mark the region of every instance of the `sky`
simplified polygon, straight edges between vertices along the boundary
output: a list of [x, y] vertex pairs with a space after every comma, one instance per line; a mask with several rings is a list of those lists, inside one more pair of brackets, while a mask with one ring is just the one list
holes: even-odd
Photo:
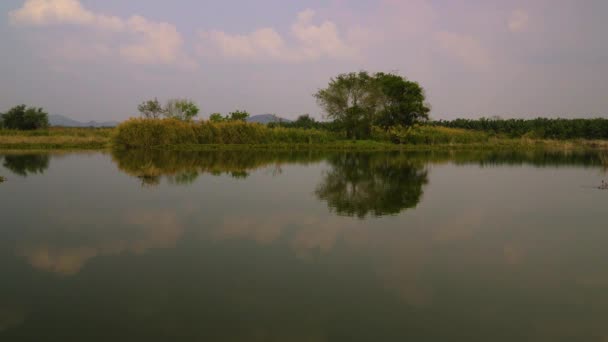
[[59, 114], [83, 121], [123, 120], [137, 115], [137, 105], [147, 99], [190, 98], [198, 104], [203, 118], [214, 112], [226, 113], [238, 109], [254, 114], [271, 113], [292, 119], [305, 112], [320, 119], [323, 114], [312, 95], [337, 74], [359, 70], [395, 72], [419, 83], [425, 88], [433, 119], [473, 118], [499, 116], [504, 118], [557, 117], [608, 117], [608, 0], [299, 0], [213, 1], [193, 0], [1, 0], [0, 6], [0, 112], [21, 103], [45, 108], [50, 114]]

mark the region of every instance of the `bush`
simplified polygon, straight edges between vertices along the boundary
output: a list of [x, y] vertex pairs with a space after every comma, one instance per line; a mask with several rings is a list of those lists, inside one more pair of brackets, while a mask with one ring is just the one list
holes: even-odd
[[48, 115], [42, 108], [28, 107], [24, 105], [20, 105], [10, 109], [8, 112], [0, 115], [1, 127], [8, 129], [21, 130], [32, 130], [46, 128], [49, 126]]
[[154, 120], [150, 119], [130, 119], [117, 127], [113, 140], [114, 146], [130, 148], [146, 148], [160, 146], [198, 144], [257, 144], [290, 143], [310, 144], [330, 142], [337, 140], [332, 133], [322, 131], [287, 128], [280, 127], [270, 128], [260, 124], [236, 121], [232, 122], [211, 122], [207, 121], [199, 123], [191, 122], [185, 122], [173, 119]]

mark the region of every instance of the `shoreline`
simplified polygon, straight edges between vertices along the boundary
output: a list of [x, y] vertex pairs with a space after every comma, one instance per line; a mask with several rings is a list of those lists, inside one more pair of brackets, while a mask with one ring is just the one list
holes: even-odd
[[121, 149], [132, 150], [143, 149], [177, 151], [246, 150], [306, 150], [359, 151], [422, 151], [445, 150], [494, 150], [507, 149], [530, 150], [541, 149], [566, 151], [575, 150], [608, 150], [608, 140], [577, 140], [573, 141], [517, 139], [504, 139], [496, 138], [484, 143], [450, 143], [428, 144], [398, 144], [387, 142], [367, 140], [352, 141], [348, 140], [314, 144], [298, 143], [239, 144], [186, 144], [155, 146], [147, 148], [127, 148], [119, 146], [113, 146], [110, 140], [70, 139], [66, 141], [58, 141], [55, 136], [45, 140], [42, 136], [30, 141], [26, 136], [18, 142], [8, 142], [0, 135], [0, 150], [7, 151], [50, 151], [54, 150], [67, 151], [103, 151], [115, 149]]

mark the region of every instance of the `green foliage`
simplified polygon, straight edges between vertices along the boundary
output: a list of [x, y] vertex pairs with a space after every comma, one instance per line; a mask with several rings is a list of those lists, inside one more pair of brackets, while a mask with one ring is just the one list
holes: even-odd
[[5, 181], [6, 179], [2, 176], [0, 176], [0, 183], [6, 182]]
[[138, 109], [144, 119], [158, 119], [164, 116], [167, 118], [171, 118], [184, 121], [190, 121], [199, 113], [199, 109], [195, 103], [188, 99], [169, 99], [165, 107], [161, 105], [157, 98], [152, 99], [154, 100], [148, 100], [141, 103], [138, 107]]
[[427, 120], [430, 109], [429, 105], [425, 103], [425, 94], [423, 89], [418, 83], [409, 81], [400, 76], [393, 74], [377, 73], [374, 78], [375, 88], [378, 92], [377, 99], [377, 111], [374, 120], [374, 124], [387, 129], [390, 127], [399, 126], [409, 127], [413, 125], [417, 122]]
[[327, 88], [319, 90], [314, 96], [329, 118], [334, 120], [339, 128], [344, 131], [349, 138], [358, 139], [370, 137], [373, 124], [387, 129], [397, 125], [408, 127], [416, 123], [427, 119], [430, 108], [425, 102], [424, 90], [418, 83], [409, 81], [403, 77], [395, 74], [379, 73], [371, 75], [364, 71], [356, 73], [341, 74], [331, 79]]
[[223, 117], [221, 113], [214, 113], [210, 115], [209, 120], [209, 121], [214, 123], [227, 122], [246, 122], [250, 115], [247, 111], [243, 111], [237, 110], [238, 111], [231, 112], [227, 115]]
[[226, 121], [224, 117], [221, 113], [212, 113], [209, 118], [209, 121], [217, 123], [217, 122], [221, 122]]
[[363, 138], [360, 133], [365, 133], [367, 127], [371, 127], [373, 112], [373, 104], [375, 92], [373, 89], [373, 81], [371, 76], [367, 72], [363, 71], [358, 73], [341, 74], [331, 79], [327, 88], [321, 89], [314, 95], [318, 103], [324, 110], [328, 118], [333, 119], [346, 133], [349, 138]]
[[332, 133], [315, 130], [292, 129], [279, 127], [275, 128], [270, 128], [263, 125], [238, 121], [224, 122], [214, 122], [206, 121], [198, 123], [194, 122], [188, 122], [172, 119], [155, 120], [145, 119], [131, 119], [118, 126], [113, 138], [114, 145], [118, 147], [133, 148], [144, 148], [161, 146], [207, 144], [265, 144], [280, 143], [311, 144], [335, 141], [335, 137]]
[[165, 111], [160, 103], [157, 98], [152, 99], [154, 100], [149, 100], [145, 101], [138, 105], [138, 109], [142, 116], [143, 117], [149, 119], [158, 119], [163, 115]]
[[400, 125], [391, 127], [387, 130], [378, 128], [374, 128], [373, 135], [374, 139], [382, 141], [390, 141], [397, 144], [426, 145], [438, 145], [461, 144], [484, 143], [488, 142], [490, 136], [486, 133], [467, 130], [447, 128], [443, 127], [421, 126], [405, 127]]
[[227, 117], [227, 121], [241, 121], [245, 122], [250, 115], [249, 114], [247, 111], [243, 111], [237, 110], [238, 111], [231, 112]]
[[164, 110], [164, 114], [167, 118], [171, 118], [180, 120], [185, 121], [189, 121], [193, 119], [199, 113], [199, 109], [196, 104], [192, 101], [187, 99], [170, 99], [167, 103]]
[[305, 115], [300, 115], [294, 122], [294, 127], [300, 128], [311, 129], [316, 128], [317, 124], [316, 120], [313, 118], [308, 114], [303, 114]]
[[10, 109], [9, 111], [3, 114], [0, 114], [3, 128], [17, 130], [32, 130], [46, 128], [49, 126], [48, 115], [42, 108], [28, 107], [24, 105], [20, 105]]
[[450, 121], [435, 121], [430, 124], [437, 126], [483, 131], [493, 135], [499, 135], [514, 138], [524, 137], [538, 139], [556, 139], [560, 140], [573, 139], [608, 139], [608, 119], [599, 118], [593, 119], [550, 119], [546, 118], [526, 119], [509, 119], [505, 120], [497, 118], [492, 119], [482, 118], [477, 120], [467, 119], [458, 119]]

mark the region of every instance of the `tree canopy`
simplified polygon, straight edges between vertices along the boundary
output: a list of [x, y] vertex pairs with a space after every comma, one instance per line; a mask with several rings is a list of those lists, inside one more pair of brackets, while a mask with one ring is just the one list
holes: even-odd
[[141, 103], [138, 107], [139, 111], [144, 118], [151, 119], [159, 119], [164, 112], [164, 109], [156, 97], [152, 100], [148, 100]]
[[350, 138], [361, 138], [368, 137], [371, 133], [371, 126], [376, 125], [386, 129], [395, 125], [410, 126], [419, 121], [428, 119], [430, 108], [426, 101], [424, 90], [418, 83], [409, 81], [404, 77], [390, 73], [376, 73], [372, 75], [365, 71], [355, 73], [341, 74], [331, 79], [327, 88], [321, 89], [314, 95], [318, 103], [323, 109], [328, 117], [338, 123]]
[[198, 116], [199, 109], [196, 104], [192, 101], [188, 99], [171, 99], [167, 101], [164, 114], [168, 118], [172, 118], [185, 121], [189, 121], [193, 119], [197, 114]]
[[185, 121], [191, 121], [199, 112], [199, 108], [194, 102], [188, 99], [169, 99], [164, 107], [161, 105], [157, 98], [154, 99], [145, 101], [138, 106], [138, 110], [144, 118], [151, 119], [158, 119], [162, 116]]
[[3, 114], [0, 114], [0, 120], [2, 123], [2, 127], [9, 129], [24, 130], [33, 130], [42, 128], [46, 128], [49, 126], [48, 115], [42, 108], [28, 107], [25, 105], [20, 105], [10, 109], [9, 111]]

